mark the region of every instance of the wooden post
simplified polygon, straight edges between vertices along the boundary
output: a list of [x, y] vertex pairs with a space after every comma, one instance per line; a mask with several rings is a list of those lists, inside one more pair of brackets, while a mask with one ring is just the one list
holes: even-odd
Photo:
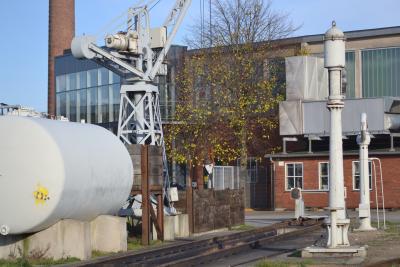
[[159, 237], [160, 240], [164, 241], [164, 201], [163, 194], [158, 194], [157, 197], [158, 206], [157, 211], [157, 222], [160, 228], [160, 232]]
[[189, 161], [188, 164], [189, 171], [186, 175], [186, 205], [189, 221], [189, 233], [192, 234], [194, 233], [194, 229], [193, 212], [193, 198], [192, 179], [192, 173], [193, 175], [191, 161]]
[[141, 188], [142, 194], [142, 245], [150, 245], [150, 211], [149, 207], [150, 203], [149, 189], [148, 168], [148, 146], [142, 144], [141, 149], [141, 184], [142, 190]]

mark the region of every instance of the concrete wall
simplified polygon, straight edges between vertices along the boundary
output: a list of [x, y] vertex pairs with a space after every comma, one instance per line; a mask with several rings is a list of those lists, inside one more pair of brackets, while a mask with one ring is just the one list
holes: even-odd
[[[317, 207], [322, 208], [328, 206], [328, 191], [318, 191], [319, 183], [319, 174], [318, 168], [319, 162], [325, 162], [329, 161], [328, 155], [323, 157], [290, 158], [275, 160], [275, 175], [274, 179], [275, 199], [275, 209], [294, 209], [294, 201], [290, 197], [290, 191], [285, 191], [285, 163], [298, 162], [303, 162], [303, 167], [303, 196], [306, 207]], [[397, 178], [400, 171], [400, 160], [399, 156], [378, 156], [382, 162], [384, 186], [385, 204], [385, 208], [400, 208], [400, 179]], [[357, 208], [359, 204], [359, 190], [353, 190], [352, 165], [352, 161], [358, 161], [358, 156], [344, 156], [344, 179], [347, 195], [346, 204], [348, 208]], [[376, 207], [375, 195], [374, 178], [371, 193], [371, 207]], [[379, 180], [379, 168], [377, 165], [377, 174]], [[314, 190], [308, 193], [307, 190]]]

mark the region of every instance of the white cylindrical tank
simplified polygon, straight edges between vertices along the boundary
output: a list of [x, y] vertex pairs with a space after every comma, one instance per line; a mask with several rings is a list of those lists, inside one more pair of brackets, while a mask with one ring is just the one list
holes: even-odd
[[132, 185], [133, 170], [131, 158], [127, 150], [117, 137], [102, 127], [86, 124], [57, 121], [45, 119], [13, 116], [0, 116], [0, 231], [3, 235], [36, 232], [47, 228], [61, 219], [72, 219], [89, 221], [102, 214], [116, 214], [129, 196]]

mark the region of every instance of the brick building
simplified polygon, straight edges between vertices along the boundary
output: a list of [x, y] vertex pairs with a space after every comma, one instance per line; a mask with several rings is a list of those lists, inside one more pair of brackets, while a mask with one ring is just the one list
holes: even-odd
[[[346, 53], [347, 88], [342, 120], [343, 131], [344, 179], [347, 208], [357, 208], [359, 203], [359, 179], [358, 146], [355, 138], [359, 134], [361, 113], [367, 112], [369, 131], [373, 136], [369, 149], [370, 167], [371, 207], [382, 206], [384, 200], [385, 208], [400, 208], [400, 180], [400, 152], [398, 139], [400, 128], [400, 111], [398, 107], [400, 103], [400, 27], [347, 32]], [[326, 72], [323, 67], [323, 41], [321, 35], [319, 42], [308, 41], [305, 46], [313, 57], [286, 58], [286, 101], [280, 102], [280, 135], [282, 139], [282, 153], [265, 155], [267, 170], [267, 180], [265, 189], [267, 193], [266, 201], [271, 209], [294, 209], [294, 201], [290, 197], [290, 190], [295, 187], [302, 188], [305, 207], [328, 207], [329, 191], [329, 113], [325, 106], [328, 94]], [[308, 38], [316, 40], [316, 36]]]
[[[293, 153], [274, 155], [269, 155], [272, 164], [273, 174], [274, 201], [273, 205], [276, 210], [283, 209], [294, 209], [294, 201], [290, 197], [291, 183], [295, 183], [303, 188], [302, 193], [306, 207], [324, 208], [328, 206], [329, 192], [329, 176], [328, 171], [329, 157], [328, 152], [316, 152], [312, 154], [298, 152]], [[370, 158], [375, 157], [380, 159], [382, 166], [383, 185], [386, 208], [396, 208], [400, 207], [400, 200], [398, 196], [400, 192], [400, 180], [396, 178], [400, 175], [400, 151], [391, 152], [387, 150], [380, 151], [370, 151]], [[358, 151], [344, 151], [344, 178], [346, 197], [346, 204], [347, 208], [357, 208], [360, 200], [359, 191]], [[371, 185], [370, 200], [371, 198], [371, 208], [375, 208], [377, 203], [376, 196], [378, 196], [378, 202], [381, 207], [380, 163], [376, 160], [372, 160], [370, 164], [371, 173], [370, 177]], [[292, 168], [295, 168], [292, 175]]]

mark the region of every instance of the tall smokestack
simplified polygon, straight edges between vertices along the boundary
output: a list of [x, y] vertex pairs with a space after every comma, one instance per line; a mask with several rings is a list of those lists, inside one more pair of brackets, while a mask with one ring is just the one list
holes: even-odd
[[70, 49], [71, 42], [75, 34], [75, 0], [49, 0], [49, 35], [48, 68], [48, 115], [56, 115], [55, 79], [54, 64], [56, 56], [62, 55], [65, 49]]

